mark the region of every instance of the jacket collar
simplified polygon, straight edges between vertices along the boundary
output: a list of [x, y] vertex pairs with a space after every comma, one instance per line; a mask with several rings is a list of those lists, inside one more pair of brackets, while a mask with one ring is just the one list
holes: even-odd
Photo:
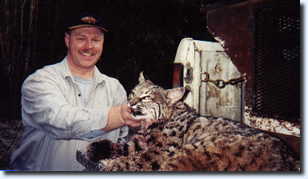
[[[70, 69], [69, 65], [67, 61], [67, 57], [65, 57], [62, 61], [61, 63], [60, 61], [60, 66], [61, 70], [60, 70], [64, 79], [68, 79], [68, 78], [72, 79], [73, 82], [75, 82], [75, 79]], [[93, 80], [96, 83], [103, 83], [101, 82], [105, 81], [105, 76], [102, 74], [101, 73], [95, 65]]]

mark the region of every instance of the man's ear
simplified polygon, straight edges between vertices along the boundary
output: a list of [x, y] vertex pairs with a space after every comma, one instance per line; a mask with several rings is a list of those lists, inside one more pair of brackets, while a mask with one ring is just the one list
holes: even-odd
[[168, 106], [170, 106], [177, 102], [184, 96], [185, 90], [183, 87], [179, 87], [181, 88], [177, 88], [166, 90], [166, 97], [168, 101]]
[[67, 33], [65, 33], [65, 39], [64, 37], [65, 43], [67, 48], [69, 48], [69, 34]]

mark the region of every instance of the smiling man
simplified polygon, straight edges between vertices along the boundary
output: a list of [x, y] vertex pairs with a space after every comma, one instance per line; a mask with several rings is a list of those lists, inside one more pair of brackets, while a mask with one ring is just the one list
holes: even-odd
[[21, 145], [11, 156], [11, 170], [18, 170], [43, 171], [76, 171], [84, 170], [84, 167], [75, 160], [76, 150], [83, 150], [90, 142], [103, 139], [108, 139], [114, 142], [126, 142], [126, 137], [128, 133], [128, 129], [127, 125], [134, 127], [140, 126], [142, 120], [137, 120], [130, 115], [130, 110], [127, 105], [126, 100], [126, 93], [122, 85], [115, 79], [100, 73], [96, 66], [96, 64], [100, 58], [103, 51], [104, 39], [104, 33], [107, 31], [101, 23], [101, 19], [94, 15], [90, 14], [81, 14], [71, 19], [68, 31], [65, 35], [65, 43], [68, 49], [67, 55], [62, 62], [56, 64], [50, 65], [38, 70], [24, 81], [22, 88], [22, 119], [24, 130]]
[[68, 49], [67, 59], [73, 73], [82, 78], [89, 78], [93, 76], [95, 65], [99, 59], [102, 53], [103, 49], [104, 37], [104, 33], [99, 29], [95, 27], [83, 27], [71, 31], [65, 35], [65, 42]]

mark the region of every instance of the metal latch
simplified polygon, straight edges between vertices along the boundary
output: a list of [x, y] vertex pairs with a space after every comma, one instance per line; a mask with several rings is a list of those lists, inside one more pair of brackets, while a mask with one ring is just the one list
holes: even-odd
[[236, 78], [231, 79], [228, 81], [227, 82], [221, 79], [214, 80], [210, 79], [210, 74], [207, 72], [202, 72], [201, 75], [204, 74], [205, 74], [205, 78], [200, 82], [210, 82], [216, 85], [216, 87], [220, 88], [221, 89], [225, 87], [227, 85], [235, 85], [241, 82], [245, 82], [247, 81], [246, 78], [246, 73], [241, 76], [242, 77]]

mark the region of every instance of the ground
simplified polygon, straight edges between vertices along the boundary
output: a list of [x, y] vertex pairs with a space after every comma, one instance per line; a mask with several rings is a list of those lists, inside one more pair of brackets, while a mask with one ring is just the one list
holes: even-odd
[[14, 151], [19, 147], [20, 141], [22, 134], [22, 128], [21, 121], [19, 120], [1, 120], [0, 118], [0, 170], [9, 170], [9, 167], [10, 157], [13, 151]]

